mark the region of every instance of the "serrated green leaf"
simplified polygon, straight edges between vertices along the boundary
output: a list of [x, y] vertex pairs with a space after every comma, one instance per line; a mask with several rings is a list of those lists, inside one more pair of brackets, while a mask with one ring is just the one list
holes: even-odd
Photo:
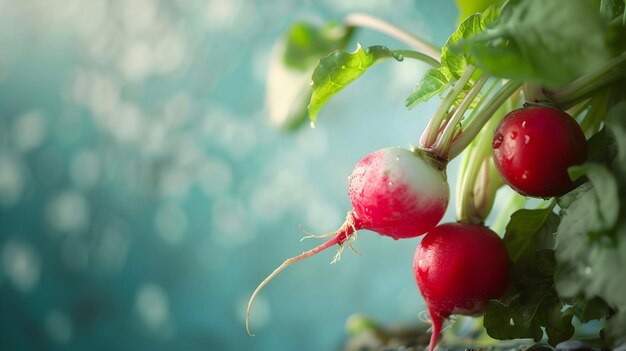
[[501, 16], [488, 30], [471, 38], [461, 40], [456, 47], [471, 55], [471, 61], [492, 75], [504, 78], [531, 81], [555, 87], [561, 86], [584, 74], [592, 72], [607, 62], [610, 56], [605, 40], [605, 22], [600, 16], [594, 2], [586, 0], [528, 0], [524, 1], [510, 1], [502, 11]]
[[364, 49], [359, 44], [355, 52], [351, 53], [344, 51], [336, 51], [320, 60], [318, 65], [313, 73], [312, 80], [313, 93], [308, 108], [311, 120], [315, 121], [318, 113], [322, 106], [334, 95], [340, 91], [353, 81], [359, 77], [370, 67], [374, 64], [388, 58], [393, 58], [398, 61], [402, 61], [403, 57], [383, 46], [374, 46]]
[[[588, 300], [601, 299], [602, 304], [595, 306], [590, 305], [589, 310], [578, 308], [575, 313], [582, 320], [607, 316], [609, 306], [612, 314], [607, 321], [607, 332], [615, 337], [626, 329], [626, 320], [619, 317], [626, 309], [626, 280], [619, 278], [623, 276], [626, 265], [626, 211], [623, 207], [626, 183], [621, 175], [618, 159], [624, 155], [619, 145], [613, 169], [603, 165], [591, 163], [573, 169], [571, 174], [575, 177], [586, 175], [589, 181], [560, 199], [562, 221], [557, 231], [556, 256], [558, 267], [555, 277], [555, 286], [561, 296], [575, 298], [581, 297]], [[613, 120], [614, 124], [608, 122], [607, 129], [611, 133], [618, 143], [622, 142], [613, 131], [621, 129], [624, 123], [623, 119]], [[620, 108], [611, 110], [609, 117], [613, 118], [611, 112], [620, 112]]]
[[[545, 209], [534, 209], [536, 210], [523, 209], [519, 210], [512, 215], [503, 239], [509, 256], [513, 262], [518, 261], [522, 256], [527, 255], [537, 246], [537, 240], [539, 235], [546, 236], [552, 236], [558, 224], [558, 218], [552, 211], [552, 207]], [[549, 218], [553, 218], [549, 226], [545, 226]]]
[[545, 326], [546, 333], [548, 337], [548, 343], [552, 345], [556, 345], [561, 342], [569, 339], [575, 334], [575, 329], [572, 324], [573, 312], [570, 311], [562, 312], [562, 305], [557, 303], [552, 305], [548, 311]]
[[606, 125], [613, 137], [611, 140], [614, 142], [615, 152], [615, 157], [613, 163], [613, 168], [617, 170], [621, 176], [620, 179], [623, 179], [626, 174], [626, 101], [617, 104], [609, 111], [606, 117]]
[[542, 340], [543, 332], [540, 326], [533, 323], [532, 313], [529, 309], [517, 308], [513, 305], [505, 305], [499, 301], [491, 300], [487, 305], [483, 323], [488, 335], [495, 339], [502, 340], [506, 340], [518, 338], [531, 338], [536, 341]]
[[573, 305], [574, 313], [580, 321], [580, 322], [585, 323], [593, 320], [597, 320], [602, 318], [606, 318], [610, 313], [610, 308], [603, 299], [596, 297], [589, 300], [580, 301]]
[[451, 76], [447, 68], [443, 67], [440, 67], [436, 69], [430, 69], [426, 72], [421, 80], [417, 85], [414, 91], [406, 100], [405, 106], [409, 109], [414, 107], [419, 103], [427, 101], [434, 96], [442, 93], [447, 88], [451, 78]]
[[579, 166], [570, 167], [569, 172], [571, 179], [576, 180], [584, 175], [588, 177], [594, 188], [594, 192], [598, 214], [598, 219], [603, 221], [603, 227], [607, 229], [612, 228], [616, 223], [619, 213], [620, 202], [618, 196], [618, 189], [616, 180], [607, 168], [599, 164], [587, 163]]
[[448, 39], [442, 49], [441, 62], [441, 66], [447, 68], [454, 79], [458, 79], [463, 74], [468, 63], [465, 57], [464, 53], [459, 53], [453, 50], [453, 47], [461, 40], [482, 32], [497, 18], [499, 12], [495, 7], [491, 7], [484, 11], [484, 12], [472, 15], [467, 18], [460, 24], [452, 35]]
[[563, 306], [553, 288], [537, 285], [522, 292], [517, 298], [507, 305], [497, 301], [489, 301], [484, 318], [484, 325], [489, 336], [496, 339], [505, 340], [520, 338], [532, 338], [536, 343], [543, 338], [543, 326], [548, 336], [548, 341], [551, 345], [555, 345], [572, 337], [574, 333], [574, 328], [571, 323], [572, 317], [572, 312], [561, 313]]

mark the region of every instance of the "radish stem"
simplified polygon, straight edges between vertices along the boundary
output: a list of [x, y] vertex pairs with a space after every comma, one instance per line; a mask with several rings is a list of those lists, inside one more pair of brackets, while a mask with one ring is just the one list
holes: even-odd
[[602, 67], [595, 72], [580, 77], [564, 87], [554, 91], [549, 92], [551, 99], [564, 110], [574, 105], [582, 99], [597, 90], [616, 80], [623, 78], [625, 76], [613, 73], [613, 69], [626, 62], [626, 54], [622, 54], [610, 60]]
[[450, 108], [454, 103], [456, 99], [467, 83], [468, 83], [476, 69], [474, 66], [467, 66], [463, 74], [455, 84], [451, 91], [448, 94], [433, 116], [430, 120], [420, 139], [420, 144], [423, 149], [430, 149], [435, 142], [441, 126]]
[[457, 140], [452, 142], [448, 156], [449, 160], [453, 159], [461, 153], [472, 141], [501, 105], [509, 98], [518, 91], [523, 82], [511, 80], [504, 85], [499, 91], [494, 94], [484, 107], [462, 133]]
[[447, 159], [447, 156], [453, 134], [462, 118], [474, 99], [480, 91], [489, 78], [487, 75], [482, 75], [464, 98], [448, 121], [444, 130], [440, 135], [432, 148], [435, 154], [441, 159]]
[[412, 58], [423, 62], [435, 68], [439, 67], [440, 65], [439, 61], [428, 55], [420, 52], [409, 50], [393, 50], [394, 54], [398, 54], [403, 56], [406, 57]]
[[440, 61], [440, 49], [423, 39], [416, 36], [380, 19], [363, 13], [353, 13], [345, 17], [344, 23], [348, 25], [372, 29], [376, 31], [387, 35], [411, 46], [429, 56], [436, 61]]

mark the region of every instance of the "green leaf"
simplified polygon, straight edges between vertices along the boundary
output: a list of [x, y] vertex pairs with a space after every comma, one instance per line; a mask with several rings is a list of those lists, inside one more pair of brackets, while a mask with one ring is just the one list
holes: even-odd
[[621, 179], [626, 175], [626, 100], [615, 105], [608, 113], [606, 119], [606, 125], [613, 137], [612, 140], [615, 144], [615, 150], [616, 154], [612, 167], [618, 171]]
[[344, 51], [336, 51], [321, 60], [313, 73], [312, 80], [313, 93], [308, 108], [311, 120], [315, 121], [318, 113], [322, 106], [334, 95], [340, 91], [347, 85], [359, 77], [370, 67], [374, 64], [384, 59], [393, 58], [398, 61], [402, 61], [404, 57], [394, 52], [383, 46], [372, 46], [364, 50], [359, 43], [355, 52], [351, 53]]
[[497, 17], [499, 12], [496, 8], [490, 7], [482, 13], [471, 15], [461, 23], [455, 31], [448, 39], [442, 49], [441, 62], [441, 66], [447, 68], [454, 79], [460, 78], [463, 74], [468, 63], [463, 53], [458, 53], [452, 50], [455, 44], [464, 38], [467, 38], [484, 31]]
[[561, 86], [584, 74], [592, 72], [604, 64], [610, 57], [605, 41], [605, 33], [606, 25], [593, 1], [583, 0], [527, 0], [525, 1], [510, 1], [502, 11], [500, 18], [484, 32], [460, 41], [456, 48], [470, 54], [472, 62], [489, 73], [502, 78], [527, 80], [555, 87]]
[[488, 302], [484, 319], [484, 326], [489, 336], [495, 339], [504, 340], [519, 338], [531, 338], [536, 341], [542, 340], [543, 332], [540, 326], [533, 322], [533, 314], [532, 308], [522, 308], [523, 304], [519, 303], [508, 305], [508, 306], [498, 301], [493, 300]]
[[611, 155], [609, 145], [612, 141], [612, 138], [608, 137], [607, 134], [606, 128], [602, 128], [599, 132], [595, 134], [587, 141], [588, 147], [588, 154], [587, 161], [596, 163], [609, 164], [607, 163], [615, 157]]
[[292, 130], [302, 125], [307, 119], [307, 106], [311, 97], [310, 79], [314, 69], [321, 57], [335, 50], [344, 48], [353, 33], [353, 29], [349, 27], [342, 27], [331, 23], [323, 26], [319, 26], [304, 22], [298, 22], [291, 27], [286, 35], [276, 43], [272, 52], [266, 85], [266, 106], [271, 122], [275, 125], [286, 130]]
[[464, 20], [471, 15], [481, 12], [485, 10], [492, 5], [495, 7], [503, 2], [503, 0], [455, 0], [456, 4], [459, 11], [459, 15], [458, 22], [460, 23]]
[[503, 239], [509, 256], [513, 262], [518, 261], [521, 257], [530, 253], [532, 249], [537, 248], [538, 235], [552, 237], [558, 223], [558, 218], [552, 211], [552, 207], [544, 209], [534, 209], [536, 210], [523, 209], [519, 210], [512, 215]]
[[599, 164], [587, 163], [585, 165], [570, 167], [569, 173], [572, 180], [576, 180], [584, 175], [588, 177], [594, 188], [595, 205], [598, 211], [597, 215], [598, 220], [602, 221], [602, 226], [607, 229], [612, 228], [617, 221], [619, 213], [619, 203], [617, 182], [613, 176], [607, 168]]
[[[486, 27], [497, 18], [498, 10], [494, 7], [490, 7], [482, 13], [474, 14], [465, 19], [448, 39], [442, 49], [441, 62], [441, 66], [435, 69], [431, 69], [425, 73], [421, 80], [417, 85], [414, 91], [406, 100], [406, 107], [410, 109], [420, 103], [428, 100], [434, 96], [445, 91], [451, 83], [462, 76], [467, 65], [467, 61], [463, 54], [458, 54], [450, 48], [463, 38], [469, 37], [478, 32], [485, 30]], [[463, 89], [456, 102], [458, 104], [473, 85], [471, 80]]]
[[553, 276], [556, 270], [556, 262], [553, 249], [554, 243], [553, 234], [558, 226], [559, 218], [552, 212], [553, 206], [543, 209], [532, 210], [524, 209], [519, 210], [512, 215], [503, 239], [513, 263], [510, 274], [510, 285], [506, 294], [498, 301], [490, 301], [487, 306], [484, 321], [484, 326], [491, 337], [504, 340], [516, 338], [532, 338], [536, 341], [542, 340], [544, 327], [551, 345], [568, 339], [573, 335], [574, 329], [571, 323], [572, 313], [567, 311], [561, 312], [565, 305], [558, 295], [554, 287]]
[[[622, 161], [626, 155], [624, 140], [620, 139], [626, 123], [623, 117], [626, 103], [622, 103], [615, 106], [608, 114], [606, 127], [617, 144], [615, 160], [611, 169], [603, 164], [591, 163], [572, 168], [570, 172], [573, 178], [586, 176], [589, 181], [558, 200], [562, 219], [557, 232], [556, 250], [557, 270], [555, 277], [555, 286], [561, 296], [579, 299], [586, 299], [588, 306], [582, 305], [574, 308], [581, 321], [608, 316], [606, 331], [613, 337], [619, 336], [626, 328], [626, 293], [626, 280], [622, 279], [626, 265], [626, 211], [624, 207], [626, 195], [626, 181], [622, 172]], [[592, 302], [598, 299], [602, 301], [594, 306]]]
[[492, 301], [488, 303], [484, 319], [484, 325], [489, 335], [494, 338], [504, 340], [516, 338], [533, 338], [536, 342], [543, 338], [543, 328], [545, 328], [550, 344], [554, 345], [571, 337], [574, 330], [571, 324], [572, 313], [568, 311], [561, 312], [565, 306], [558, 296], [554, 288], [552, 277], [555, 267], [554, 250], [539, 250], [534, 255], [526, 257], [514, 264], [511, 274], [511, 287], [505, 296], [499, 301]]
[[586, 323], [593, 320], [597, 320], [602, 318], [606, 318], [610, 313], [610, 308], [602, 298], [596, 297], [589, 300], [581, 301], [577, 302], [573, 307], [574, 312], [577, 317], [582, 323]]
[[561, 342], [569, 339], [575, 334], [575, 329], [572, 324], [573, 312], [571, 311], [562, 312], [563, 306], [556, 302], [548, 311], [545, 326], [546, 333], [548, 337], [548, 343], [552, 345], [556, 345]]
[[406, 100], [405, 106], [410, 109], [414, 107], [418, 104], [426, 101], [438, 94], [440, 94], [447, 88], [451, 78], [451, 74], [446, 67], [440, 67], [436, 69], [429, 69], [421, 80], [417, 85], [414, 91]]

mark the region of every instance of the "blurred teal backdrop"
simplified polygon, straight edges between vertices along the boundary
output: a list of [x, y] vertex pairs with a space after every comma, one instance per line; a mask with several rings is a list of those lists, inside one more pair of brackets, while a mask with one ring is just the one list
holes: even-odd
[[[256, 303], [252, 323], [255, 338], [246, 335], [243, 321], [247, 299], [257, 284], [283, 260], [318, 244], [314, 239], [300, 242], [299, 225], [316, 234], [330, 231], [340, 226], [350, 205], [346, 194], [347, 178], [355, 162], [368, 153], [383, 146], [416, 144], [438, 99], [407, 112], [403, 102], [427, 67], [417, 62], [385, 62], [371, 69], [355, 84], [339, 94], [320, 113], [317, 129], [303, 128], [289, 135], [271, 126], [265, 113], [264, 90], [271, 48], [294, 20], [338, 20], [354, 10], [373, 14], [441, 45], [454, 28], [457, 12], [452, 1], [402, 0], [369, 1], [121, 0], [0, 0], [0, 350], [339, 350], [343, 348], [345, 318], [354, 313], [364, 313], [384, 323], [418, 323], [417, 314], [425, 309], [411, 273], [413, 251], [419, 239], [398, 242], [364, 231], [355, 243], [362, 257], [345, 250], [339, 264], [330, 265], [334, 249], [287, 269], [261, 293]], [[358, 40], [365, 46], [380, 44], [399, 49], [406, 45], [367, 30], [359, 31], [348, 47], [353, 51]], [[449, 174], [454, 183], [454, 163]]]

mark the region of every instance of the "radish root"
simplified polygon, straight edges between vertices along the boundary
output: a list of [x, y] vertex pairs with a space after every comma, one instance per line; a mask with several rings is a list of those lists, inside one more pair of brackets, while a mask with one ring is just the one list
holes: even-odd
[[[261, 289], [282, 271], [293, 263], [303, 260], [320, 252], [336, 244], [340, 245], [337, 253], [334, 257], [331, 263], [335, 263], [340, 260], [340, 255], [343, 250], [345, 241], [348, 240], [348, 244], [351, 248], [351, 236], [357, 231], [352, 211], [349, 211], [345, 222], [336, 232], [330, 233], [319, 237], [334, 236], [324, 243], [308, 251], [306, 251], [297, 256], [287, 259], [279, 266], [266, 278], [262, 281], [252, 294], [247, 306], [245, 321], [247, 333], [251, 336], [255, 336], [250, 331], [249, 323], [251, 308], [253, 303]], [[308, 237], [318, 237], [309, 235]]]

